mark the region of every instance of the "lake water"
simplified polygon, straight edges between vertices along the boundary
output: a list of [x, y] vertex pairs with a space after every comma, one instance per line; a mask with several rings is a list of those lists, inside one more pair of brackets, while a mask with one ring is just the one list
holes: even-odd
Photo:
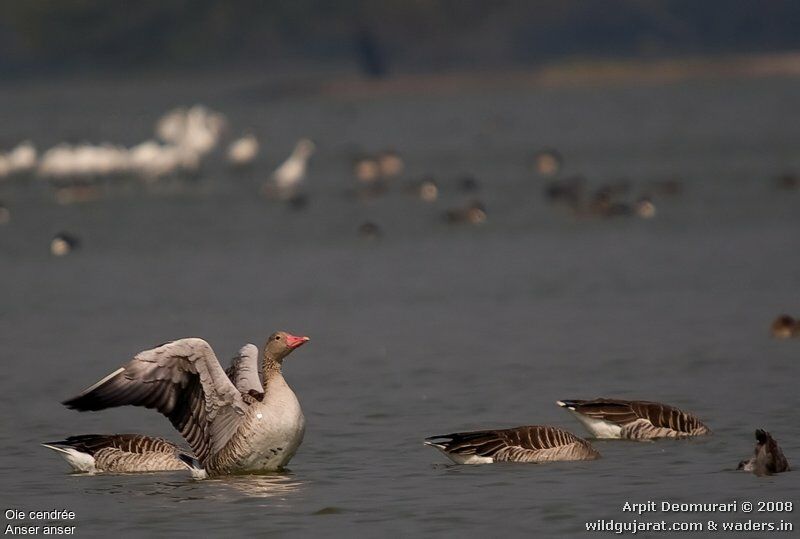
[[[232, 174], [214, 157], [197, 180], [154, 183], [110, 182], [103, 200], [59, 206], [41, 181], [0, 182], [0, 197], [12, 212], [12, 221], [0, 228], [0, 334], [3, 367], [0, 373], [2, 509], [75, 511], [78, 536], [531, 536], [585, 535], [585, 523], [601, 519], [622, 521], [795, 520], [799, 513], [624, 513], [624, 502], [800, 501], [796, 472], [763, 479], [734, 470], [752, 451], [756, 427], [771, 431], [794, 466], [800, 466], [800, 341], [771, 340], [768, 325], [779, 313], [800, 314], [800, 192], [775, 189], [773, 179], [786, 170], [800, 170], [800, 79], [689, 81], [665, 86], [466, 90], [462, 95], [383, 94], [357, 100], [309, 93], [295, 97], [244, 81], [59, 83], [7, 84], [0, 89], [0, 141], [5, 149], [28, 137], [43, 149], [63, 140], [133, 144], [151, 136], [154, 120], [169, 107], [202, 102], [227, 114], [234, 133], [252, 128], [263, 140], [263, 155], [250, 173]], [[166, 419], [151, 410], [123, 408], [81, 415], [58, 404], [145, 349], [179, 337], [203, 336], [226, 362], [245, 341], [260, 344], [276, 328], [311, 336], [312, 341], [289, 358], [283, 368], [308, 417], [306, 438], [285, 474], [196, 481], [181, 473], [133, 476], [72, 476], [62, 459], [38, 443], [80, 433], [142, 432], [178, 438]], [[656, 400], [696, 412], [715, 432], [708, 438], [650, 443], [595, 442], [603, 458], [595, 462], [457, 467], [421, 442], [426, 436], [462, 430], [549, 423], [586, 436], [578, 422], [554, 404], [557, 399], [599, 396]], [[676, 176], [685, 182], [681, 196], [656, 196], [657, 218], [580, 219], [547, 204], [530, 163], [534, 151], [555, 146], [566, 156], [565, 174], [583, 173], [593, 186], [625, 176], [639, 193], [651, 182]], [[431, 174], [439, 180], [441, 200], [425, 204], [394, 187], [387, 196], [365, 204], [349, 198], [351, 155], [387, 147], [403, 153], [408, 180]], [[311, 205], [299, 213], [261, 199], [257, 188], [302, 135], [319, 145], [307, 178]], [[446, 225], [439, 215], [467, 198], [454, 187], [463, 172], [479, 178], [489, 220], [480, 227]], [[62, 259], [49, 256], [49, 240], [62, 228], [80, 235], [83, 248]], [[385, 234], [379, 242], [363, 241], [355, 232], [366, 219], [379, 223]], [[3, 526], [42, 522], [3, 520]]]

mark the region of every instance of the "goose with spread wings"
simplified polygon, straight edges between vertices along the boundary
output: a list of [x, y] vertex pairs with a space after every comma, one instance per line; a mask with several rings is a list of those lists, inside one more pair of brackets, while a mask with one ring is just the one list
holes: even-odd
[[[172, 471], [188, 469], [195, 477], [204, 477], [205, 471], [190, 451], [162, 438], [140, 434], [84, 434], [69, 437], [63, 440], [42, 443], [42, 445], [57, 452], [72, 468], [73, 472], [84, 473], [139, 473]], [[230, 380], [242, 394], [243, 399], [253, 398], [260, 399], [263, 395], [263, 387], [258, 373], [259, 361], [259, 350], [254, 344], [246, 344], [239, 352], [226, 372]]]
[[226, 373], [221, 366], [209, 344], [201, 338], [180, 339], [140, 353], [126, 364], [88, 388], [77, 396], [64, 402], [67, 407], [81, 411], [92, 411], [125, 405], [132, 405], [154, 408], [167, 417], [188, 443], [201, 467], [211, 475], [268, 471], [284, 468], [303, 440], [305, 420], [297, 398], [283, 377], [281, 370], [283, 360], [295, 349], [308, 341], [308, 337], [299, 337], [280, 331], [271, 335], [264, 346], [261, 380], [257, 368], [257, 350], [253, 344], [245, 346]]
[[684, 438], [710, 434], [711, 430], [694, 415], [669, 405], [648, 401], [600, 398], [591, 400], [562, 400], [555, 403], [571, 412], [595, 438], [630, 439]]

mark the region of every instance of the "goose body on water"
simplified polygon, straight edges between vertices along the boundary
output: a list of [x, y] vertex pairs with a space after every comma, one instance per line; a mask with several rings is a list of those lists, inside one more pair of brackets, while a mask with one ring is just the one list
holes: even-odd
[[42, 445], [61, 454], [76, 472], [86, 472], [90, 473], [103, 472], [118, 473], [170, 471], [191, 469], [197, 465], [193, 456], [187, 451], [164, 439], [136, 434], [123, 434], [105, 435], [89, 434], [69, 437], [61, 441], [43, 443]]
[[761, 429], [755, 430], [756, 443], [753, 457], [740, 463], [738, 469], [751, 472], [757, 475], [770, 475], [785, 472], [790, 470], [788, 462], [777, 442], [769, 433]]
[[600, 453], [593, 448], [590, 443], [562, 429], [552, 426], [522, 426], [514, 428], [456, 433], [427, 437], [424, 444], [437, 448], [455, 464], [479, 464], [499, 462], [513, 462], [536, 463], [558, 461], [594, 460], [600, 457]]
[[174, 341], [140, 353], [130, 361], [77, 396], [64, 402], [67, 407], [83, 411], [98, 410], [125, 405], [133, 405], [156, 409], [167, 417], [188, 443], [202, 468], [212, 475], [279, 470], [287, 464], [303, 440], [305, 420], [297, 398], [282, 376], [281, 368], [284, 358], [295, 349], [308, 341], [308, 337], [298, 337], [281, 331], [270, 335], [264, 347], [261, 378], [258, 377], [258, 352], [254, 345], [245, 345], [227, 372], [223, 370], [209, 344], [200, 338], [188, 338]]
[[599, 398], [592, 400], [569, 400], [557, 401], [558, 405], [570, 411], [595, 438], [632, 439], [682, 438], [709, 434], [711, 431], [696, 416], [668, 405], [655, 402]]
[[791, 316], [785, 314], [777, 317], [773, 322], [771, 326], [771, 333], [774, 338], [782, 339], [786, 339], [794, 337], [800, 337], [800, 322]]

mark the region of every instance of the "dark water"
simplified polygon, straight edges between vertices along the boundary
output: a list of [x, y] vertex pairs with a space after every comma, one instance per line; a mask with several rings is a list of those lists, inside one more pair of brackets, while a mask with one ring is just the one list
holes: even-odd
[[[150, 136], [153, 121], [168, 107], [201, 101], [226, 113], [235, 129], [253, 128], [262, 136], [263, 154], [252, 173], [235, 176], [213, 159], [198, 180], [145, 185], [112, 183], [104, 200], [79, 205], [57, 206], [43, 183], [32, 180], [0, 184], [0, 196], [14, 213], [10, 224], [0, 227], [0, 337], [3, 367], [0, 371], [2, 510], [72, 509], [80, 536], [290, 536], [331, 535], [392, 536], [581, 535], [590, 521], [726, 520], [723, 514], [654, 513], [641, 516], [621, 512], [624, 502], [799, 501], [796, 472], [763, 479], [733, 470], [752, 450], [754, 428], [763, 426], [778, 439], [791, 463], [800, 466], [799, 376], [800, 342], [770, 340], [768, 324], [780, 312], [800, 313], [800, 192], [775, 190], [772, 177], [800, 164], [800, 81], [774, 79], [649, 86], [376, 97], [358, 101], [319, 97], [279, 98], [233, 82], [178, 84], [41, 85], [0, 89], [0, 136], [5, 148], [30, 137], [41, 149], [64, 139], [135, 143]], [[306, 439], [285, 474], [196, 482], [182, 475], [70, 476], [64, 462], [38, 442], [89, 432], [143, 432], [175, 437], [167, 421], [152, 411], [128, 408], [81, 415], [58, 404], [142, 350], [177, 337], [202, 336], [224, 357], [279, 328], [310, 335], [313, 341], [286, 361], [285, 374], [301, 400], [308, 422]], [[421, 444], [424, 437], [454, 430], [551, 423], [585, 435], [579, 423], [553, 404], [558, 399], [597, 396], [652, 399], [695, 411], [715, 432], [708, 438], [686, 441], [596, 443], [604, 458], [593, 463], [448, 467], [443, 456]], [[557, 146], [567, 158], [566, 172], [582, 172], [595, 184], [627, 176], [637, 188], [675, 174], [684, 179], [685, 191], [678, 197], [656, 197], [656, 219], [578, 220], [542, 201], [542, 184], [530, 170], [530, 155], [541, 146]], [[431, 173], [440, 180], [442, 199], [427, 205], [395, 189], [387, 197], [362, 205], [341, 194], [350, 185], [349, 158], [355, 149], [375, 150], [392, 146], [406, 157], [408, 179]], [[301, 135], [313, 137], [319, 146], [308, 177], [311, 205], [295, 213], [257, 197], [257, 187]], [[481, 180], [489, 219], [482, 227], [451, 227], [439, 221], [444, 207], [462, 202], [453, 178], [467, 171]], [[60, 260], [48, 255], [50, 235], [64, 228], [83, 237], [83, 249]], [[367, 218], [380, 224], [386, 233], [377, 244], [357, 239], [356, 228]], [[729, 518], [780, 521], [780, 513], [736, 514]]]

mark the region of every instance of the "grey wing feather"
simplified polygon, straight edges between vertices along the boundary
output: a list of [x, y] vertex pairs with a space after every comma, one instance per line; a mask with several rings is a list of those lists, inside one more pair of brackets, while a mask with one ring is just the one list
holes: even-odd
[[245, 405], [239, 392], [221, 367], [213, 351], [206, 341], [198, 338], [188, 338], [171, 342], [138, 354], [124, 366], [101, 380], [77, 396], [64, 402], [67, 407], [83, 411], [96, 410], [125, 405], [133, 405], [156, 409], [168, 418], [189, 444], [203, 465], [210, 456], [223, 447], [239, 427]]
[[247, 344], [240, 349], [238, 354], [232, 361], [231, 367], [225, 371], [232, 382], [240, 393], [244, 394], [248, 394], [252, 391], [259, 393], [264, 393], [263, 385], [259, 376], [259, 349], [253, 344]]

